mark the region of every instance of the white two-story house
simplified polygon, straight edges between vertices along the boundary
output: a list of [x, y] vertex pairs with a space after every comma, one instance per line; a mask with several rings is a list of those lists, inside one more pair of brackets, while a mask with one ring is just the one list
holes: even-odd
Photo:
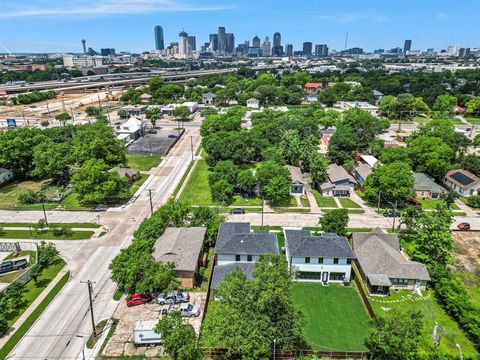
[[213, 290], [217, 289], [218, 285], [224, 278], [226, 274], [238, 268], [242, 270], [248, 278], [252, 279], [255, 263], [261, 254], [279, 254], [277, 235], [266, 230], [258, 230], [251, 233], [250, 223], [244, 223], [224, 222], [220, 224], [215, 249], [215, 264], [211, 287]]
[[319, 236], [312, 236], [310, 231], [302, 230], [285, 230], [286, 246], [286, 256], [290, 272], [299, 280], [308, 281], [320, 281], [327, 285], [330, 282], [349, 282], [351, 278], [351, 264], [355, 256], [346, 238], [332, 233], [324, 233]]

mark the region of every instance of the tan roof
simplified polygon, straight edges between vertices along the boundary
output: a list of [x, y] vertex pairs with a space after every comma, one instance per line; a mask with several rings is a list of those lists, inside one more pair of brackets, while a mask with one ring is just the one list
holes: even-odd
[[298, 167], [293, 166], [289, 165], [284, 166], [289, 170], [292, 181], [292, 182], [296, 182], [305, 183], [305, 180], [302, 173], [300, 168]]
[[348, 179], [352, 182], [354, 182], [353, 178], [351, 177], [343, 167], [335, 164], [332, 164], [328, 166], [327, 173], [329, 180], [333, 183]]
[[202, 227], [191, 227], [189, 228], [167, 228], [162, 236], [155, 242], [153, 254], [156, 261], [161, 261], [162, 263], [173, 262], [175, 263], [175, 270], [182, 271], [196, 271], [199, 256], [202, 249], [206, 228]]

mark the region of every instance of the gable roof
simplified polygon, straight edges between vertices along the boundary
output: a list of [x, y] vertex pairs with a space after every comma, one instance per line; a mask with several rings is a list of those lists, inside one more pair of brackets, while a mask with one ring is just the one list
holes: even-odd
[[289, 165], [284, 166], [289, 170], [292, 182], [296, 182], [304, 184], [305, 182], [301, 169], [298, 167], [293, 166]]
[[215, 248], [216, 254], [235, 255], [258, 255], [268, 253], [277, 254], [279, 253], [277, 238], [276, 234], [265, 231], [256, 231], [252, 233], [250, 231], [250, 223], [225, 223], [221, 223], [217, 238], [217, 242]]
[[360, 157], [364, 163], [365, 163], [371, 167], [374, 167], [378, 160], [375, 156], [371, 155], [365, 155], [361, 154]]
[[323, 83], [319, 82], [308, 82], [303, 86], [307, 89], [316, 89], [321, 88], [323, 87]]
[[360, 163], [356, 166], [355, 171], [364, 179], [366, 179], [371, 172], [373, 171], [371, 166], [365, 163]]
[[224, 278], [227, 274], [237, 269], [241, 269], [244, 273], [248, 279], [252, 280], [254, 278], [253, 274], [255, 266], [255, 263], [251, 262], [236, 262], [234, 263], [224, 264], [215, 266], [213, 272], [211, 286], [209, 286], [213, 289], [217, 289], [219, 284]]
[[480, 178], [476, 176], [468, 171], [461, 169], [447, 171], [445, 177], [447, 179], [461, 188], [465, 190], [470, 188], [476, 185], [480, 182]]
[[371, 285], [378, 285], [385, 282], [385, 275], [390, 279], [394, 278], [422, 280], [429, 281], [430, 277], [424, 264], [406, 259], [401, 253], [397, 235], [395, 234], [385, 234], [378, 228], [369, 233], [352, 233], [352, 240], [353, 247], [357, 260], [365, 275], [370, 279], [376, 283]]
[[188, 228], [166, 228], [165, 233], [156, 240], [154, 247], [153, 256], [156, 261], [160, 261], [164, 263], [171, 262], [175, 263], [175, 270], [184, 271], [195, 271], [197, 267], [199, 255], [203, 246], [203, 242], [206, 230], [204, 227], [192, 227]]
[[330, 182], [334, 183], [342, 181], [347, 180], [354, 182], [353, 178], [351, 177], [343, 167], [336, 164], [330, 164], [327, 169], [327, 175], [330, 181]]
[[349, 258], [356, 258], [346, 238], [333, 233], [324, 233], [319, 236], [312, 236], [310, 231], [302, 230], [285, 230], [286, 243], [290, 257], [306, 257]]
[[413, 174], [415, 181], [414, 186], [414, 190], [421, 191], [429, 191], [435, 193], [441, 193], [445, 192], [445, 189], [436, 183], [435, 182], [431, 177], [424, 173], [413, 173]]

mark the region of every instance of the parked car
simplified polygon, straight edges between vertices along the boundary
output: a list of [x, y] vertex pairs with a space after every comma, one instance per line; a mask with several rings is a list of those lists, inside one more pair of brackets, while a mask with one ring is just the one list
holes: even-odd
[[383, 214], [384, 217], [398, 217], [399, 215], [399, 213], [394, 212], [391, 210], [385, 210], [385, 212]]
[[470, 230], [471, 227], [469, 223], [465, 222], [459, 224], [458, 223], [457, 228], [460, 230], [466, 231], [464, 230]]
[[164, 294], [163, 293], [159, 294], [156, 299], [157, 303], [162, 305], [169, 304], [177, 304], [187, 302], [189, 301], [189, 296], [188, 292], [173, 291], [164, 296]]
[[149, 129], [148, 132], [150, 134], [157, 134], [157, 130], [153, 129]]
[[21, 269], [26, 268], [28, 265], [28, 260], [24, 258], [19, 258], [21, 259], [15, 259], [2, 261], [0, 264], [0, 273], [4, 273]]
[[168, 138], [178, 138], [178, 135], [174, 134], [170, 134], [169, 133]]
[[126, 299], [126, 303], [128, 307], [135, 306], [147, 303], [151, 301], [152, 300], [152, 296], [149, 294], [145, 293], [141, 293], [139, 294], [135, 294], [131, 296]]
[[416, 199], [412, 199], [411, 201], [410, 199], [410, 204], [416, 206], [420, 206], [421, 204], [421, 202], [420, 201]]
[[234, 214], [244, 214], [246, 213], [245, 209], [241, 208], [235, 208], [231, 210], [231, 213]]
[[168, 311], [169, 314], [175, 311], [179, 311], [181, 316], [184, 317], [198, 317], [200, 314], [200, 307], [197, 305], [192, 304], [188, 303], [181, 303], [183, 304], [175, 305], [171, 305]]

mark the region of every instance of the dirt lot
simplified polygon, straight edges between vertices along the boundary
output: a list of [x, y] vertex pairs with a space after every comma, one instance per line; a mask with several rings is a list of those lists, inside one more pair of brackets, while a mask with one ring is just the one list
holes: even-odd
[[480, 232], [467, 232], [455, 231], [451, 234], [455, 243], [455, 257], [457, 260], [461, 269], [472, 273], [480, 267]]
[[[162, 309], [169, 306], [163, 306], [153, 303], [128, 308], [123, 300], [118, 306], [113, 316], [114, 319], [118, 319], [118, 324], [113, 334], [105, 347], [102, 355], [107, 356], [118, 356], [125, 355], [129, 356], [136, 355], [142, 355], [146, 357], [150, 357], [163, 356], [163, 347], [134, 347], [132, 341], [132, 334], [137, 320], [155, 320], [160, 318]], [[206, 300], [206, 292], [190, 292], [190, 303], [200, 305], [201, 313], [199, 317], [185, 319], [193, 326], [198, 336], [200, 329], [202, 316]]]

